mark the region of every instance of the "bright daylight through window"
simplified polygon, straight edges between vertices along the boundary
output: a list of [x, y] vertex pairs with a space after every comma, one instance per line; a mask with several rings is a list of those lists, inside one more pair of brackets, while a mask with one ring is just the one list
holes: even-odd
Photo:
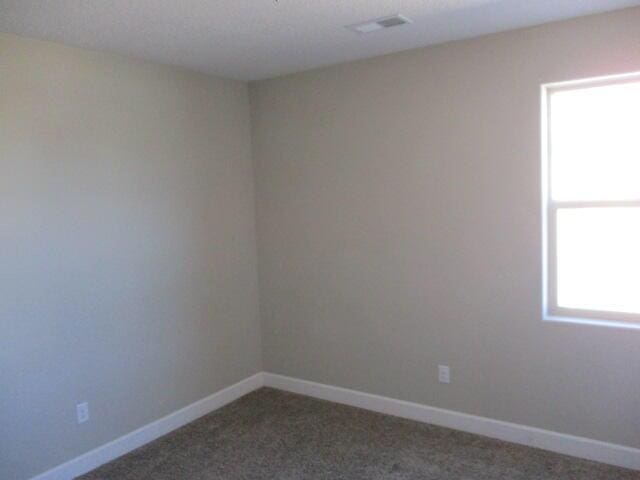
[[547, 319], [640, 325], [640, 74], [621, 77], [543, 86], [543, 182], [545, 263], [544, 314]]

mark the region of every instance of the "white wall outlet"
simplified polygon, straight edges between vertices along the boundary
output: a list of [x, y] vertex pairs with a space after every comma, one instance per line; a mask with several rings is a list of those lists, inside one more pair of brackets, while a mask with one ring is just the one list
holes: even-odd
[[449, 384], [450, 382], [450, 367], [446, 365], [438, 365], [438, 379], [440, 383]]
[[89, 406], [87, 402], [76, 405], [77, 421], [79, 423], [83, 423], [89, 420]]

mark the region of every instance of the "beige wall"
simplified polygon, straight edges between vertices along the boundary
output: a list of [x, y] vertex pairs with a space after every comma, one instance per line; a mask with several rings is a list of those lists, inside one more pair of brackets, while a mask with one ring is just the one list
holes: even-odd
[[[0, 308], [0, 479], [25, 479], [117, 437], [261, 370], [248, 98], [246, 83], [219, 80], [170, 68], [0, 34]], [[75, 404], [89, 401], [92, 420], [76, 425]]]
[[[386, 56], [256, 83], [251, 86], [264, 359], [268, 371], [583, 436], [640, 447], [640, 331], [541, 322], [540, 157], [540, 83], [640, 70], [640, 8]], [[437, 383], [437, 363], [450, 364], [453, 382], [446, 387]]]

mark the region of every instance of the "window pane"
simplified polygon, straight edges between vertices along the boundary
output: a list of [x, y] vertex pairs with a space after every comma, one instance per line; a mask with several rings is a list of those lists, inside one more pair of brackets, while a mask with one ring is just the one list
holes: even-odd
[[552, 92], [550, 103], [551, 192], [554, 200], [619, 200], [640, 199], [640, 82], [630, 83]]
[[640, 313], [640, 207], [595, 208], [559, 209], [557, 213], [557, 302], [560, 307], [613, 312]]

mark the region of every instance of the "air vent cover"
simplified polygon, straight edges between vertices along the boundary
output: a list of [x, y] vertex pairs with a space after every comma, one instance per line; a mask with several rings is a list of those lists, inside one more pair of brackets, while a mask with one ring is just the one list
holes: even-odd
[[401, 14], [386, 17], [366, 22], [348, 26], [345, 28], [360, 34], [371, 33], [380, 30], [399, 26], [411, 23], [411, 20]]

